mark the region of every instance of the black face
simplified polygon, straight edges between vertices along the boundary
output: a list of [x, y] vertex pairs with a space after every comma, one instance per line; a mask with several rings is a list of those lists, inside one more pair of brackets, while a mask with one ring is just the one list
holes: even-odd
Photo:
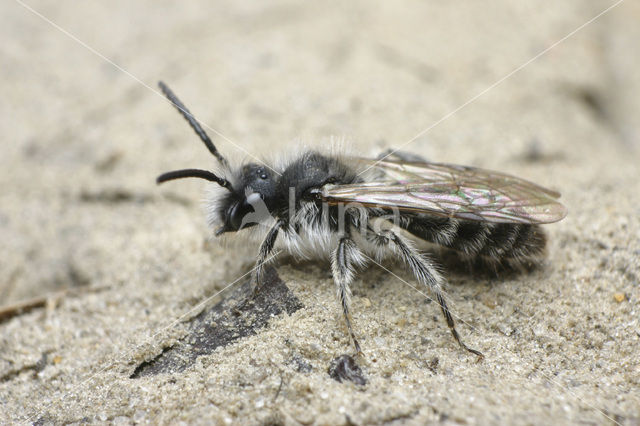
[[243, 167], [237, 180], [238, 186], [223, 199], [219, 213], [221, 221], [224, 225], [216, 231], [217, 235], [227, 232], [233, 232], [256, 225], [261, 219], [265, 219], [274, 206], [276, 196], [277, 180], [272, 171], [258, 164], [250, 163]]

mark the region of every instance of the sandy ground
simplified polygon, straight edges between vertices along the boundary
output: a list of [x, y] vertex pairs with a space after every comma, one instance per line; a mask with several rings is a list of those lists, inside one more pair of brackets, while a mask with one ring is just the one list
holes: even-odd
[[[640, 3], [627, 0], [534, 60], [527, 62], [615, 3], [606, 1], [540, 2], [373, 3], [209, 2], [47, 2], [31, 0], [27, 4], [70, 34], [65, 34], [15, 0], [1, 3], [0, 178], [0, 305], [7, 307], [36, 297], [35, 309], [6, 313], [0, 323], [0, 423], [168, 423], [379, 424], [383, 423], [538, 424], [640, 424], [640, 190], [640, 49]], [[252, 267], [256, 246], [233, 238], [221, 246], [207, 227], [202, 204], [206, 183], [188, 180], [158, 188], [153, 181], [160, 172], [184, 167], [212, 168], [214, 161], [178, 114], [154, 91], [158, 79], [166, 80], [204, 124], [222, 152], [233, 158], [272, 157], [305, 143], [324, 145], [334, 136], [346, 138], [349, 151], [369, 156], [417, 138], [404, 148], [438, 161], [462, 163], [506, 171], [561, 191], [570, 216], [549, 227], [549, 259], [542, 269], [526, 275], [497, 278], [449, 273], [448, 293], [464, 340], [486, 354], [481, 363], [455, 345], [436, 306], [403, 282], [415, 283], [401, 266], [387, 265], [400, 279], [373, 265], [353, 285], [354, 322], [366, 355], [357, 360], [367, 384], [334, 381], [327, 371], [333, 359], [351, 351], [326, 261], [300, 262], [281, 255], [276, 263], [279, 276], [303, 307], [269, 316], [263, 327], [196, 358], [185, 370], [138, 376], [140, 366], [188, 340], [192, 320], [229, 294]]]

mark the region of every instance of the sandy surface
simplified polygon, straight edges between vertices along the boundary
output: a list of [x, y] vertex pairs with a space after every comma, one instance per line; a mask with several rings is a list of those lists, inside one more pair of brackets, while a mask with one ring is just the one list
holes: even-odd
[[[174, 2], [28, 2], [37, 11], [122, 68], [116, 68], [15, 1], [1, 4], [0, 208], [0, 306], [40, 297], [42, 306], [0, 321], [0, 423], [222, 423], [358, 424], [442, 422], [468, 424], [640, 424], [640, 183], [640, 52], [640, 3], [627, 0], [504, 80], [507, 75], [614, 3], [602, 1], [554, 2], [436, 2], [395, 5], [389, 2], [310, 3], [184, 2], [178, 9]], [[405, 148], [432, 159], [504, 170], [559, 190], [570, 213], [564, 221], [548, 226], [549, 256], [545, 268], [528, 275], [499, 279], [450, 273], [448, 292], [464, 340], [487, 356], [481, 363], [455, 345], [436, 307], [403, 282], [415, 283], [400, 266], [388, 265], [402, 280], [373, 265], [353, 286], [353, 313], [365, 356], [358, 361], [368, 384], [338, 383], [326, 373], [333, 358], [352, 352], [326, 262], [299, 262], [282, 255], [276, 263], [279, 275], [304, 308], [273, 316], [265, 327], [199, 358], [185, 371], [129, 378], [139, 366], [188, 336], [188, 320], [232, 291], [207, 300], [251, 269], [257, 247], [237, 239], [220, 245], [207, 229], [202, 202], [206, 184], [188, 180], [158, 189], [153, 181], [158, 173], [181, 167], [211, 168], [215, 163], [178, 114], [153, 91], [159, 78], [169, 83], [198, 118], [226, 137], [209, 132], [224, 153], [239, 160], [251, 155], [272, 157], [301, 143], [325, 145], [331, 136], [346, 137], [350, 151], [368, 155], [403, 144], [428, 129]]]

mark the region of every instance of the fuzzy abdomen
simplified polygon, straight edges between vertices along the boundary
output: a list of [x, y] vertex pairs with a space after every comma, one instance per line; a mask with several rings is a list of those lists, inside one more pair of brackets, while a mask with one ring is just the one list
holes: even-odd
[[546, 237], [540, 225], [479, 222], [436, 217], [425, 215], [414, 215], [402, 227], [417, 237], [442, 246], [456, 250], [468, 258], [479, 258], [495, 262], [511, 264], [537, 261], [545, 254]]

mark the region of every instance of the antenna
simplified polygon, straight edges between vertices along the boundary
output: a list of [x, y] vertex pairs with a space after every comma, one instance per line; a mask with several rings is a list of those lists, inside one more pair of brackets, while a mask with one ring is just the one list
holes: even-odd
[[157, 177], [156, 182], [160, 184], [167, 181], [172, 180], [190, 177], [201, 178], [216, 183], [232, 192], [232, 188], [230, 182], [223, 178], [219, 177], [211, 172], [206, 170], [196, 169], [182, 169], [164, 173]]
[[[164, 82], [159, 81], [158, 84], [160, 88], [165, 95], [173, 104], [180, 113], [187, 121], [192, 128], [201, 139], [209, 150], [225, 168], [229, 168], [228, 162], [219, 152], [209, 137], [193, 115], [189, 111], [184, 105]], [[202, 177], [202, 175], [197, 176], [191, 176], [194, 177]]]

